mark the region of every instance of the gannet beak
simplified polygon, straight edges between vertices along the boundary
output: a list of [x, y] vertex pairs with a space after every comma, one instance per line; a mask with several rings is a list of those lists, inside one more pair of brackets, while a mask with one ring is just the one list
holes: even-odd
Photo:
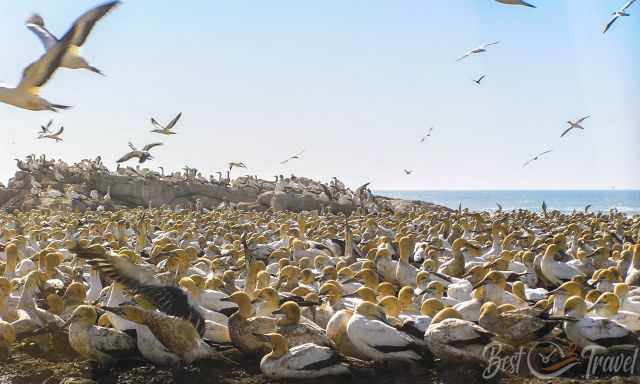
[[274, 314], [284, 314], [283, 310], [281, 309], [279, 309], [272, 312]]

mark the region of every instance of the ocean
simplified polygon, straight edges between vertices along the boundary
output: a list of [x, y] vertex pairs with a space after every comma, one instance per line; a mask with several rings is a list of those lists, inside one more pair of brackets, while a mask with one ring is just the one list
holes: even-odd
[[570, 212], [574, 210], [583, 210], [587, 204], [591, 204], [590, 211], [603, 211], [608, 212], [611, 208], [630, 215], [640, 214], [640, 190], [470, 190], [432, 191], [426, 190], [422, 191], [416, 190], [381, 190], [373, 192], [379, 195], [434, 203], [457, 209], [460, 203], [465, 208], [476, 211], [497, 209], [496, 203], [502, 204], [503, 209], [508, 210], [523, 208], [531, 210], [540, 210], [544, 200], [549, 210], [556, 209], [565, 212]]

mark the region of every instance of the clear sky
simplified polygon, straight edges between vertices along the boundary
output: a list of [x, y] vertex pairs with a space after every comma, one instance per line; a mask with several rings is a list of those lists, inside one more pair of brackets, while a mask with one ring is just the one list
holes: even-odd
[[[25, 111], [0, 103], [0, 179], [4, 181], [16, 170], [13, 158], [43, 153], [71, 162], [101, 154], [109, 167], [115, 169], [115, 160], [127, 151], [128, 140], [140, 146], [160, 139], [166, 145], [153, 150], [156, 159], [144, 165], [176, 170], [187, 164], [208, 174], [225, 168], [229, 160], [244, 160], [251, 172], [267, 179], [277, 173], [304, 175], [326, 181], [334, 175], [354, 186], [370, 180], [372, 189], [509, 189], [640, 188], [640, 3], [629, 9], [632, 16], [621, 19], [604, 37], [601, 32], [612, 12], [622, 6], [625, 0], [530, 0], [538, 9], [502, 5], [492, 0], [342, 0], [306, 1], [191, 0], [187, 2], [127, 0], [97, 25], [82, 51], [85, 57], [108, 76], [104, 78], [87, 71], [59, 70], [41, 94], [53, 103], [72, 105], [73, 109], [59, 113]], [[0, 2], [0, 80], [16, 84], [24, 67], [44, 51], [38, 39], [23, 25], [30, 12], [39, 12], [52, 32], [60, 37], [78, 15], [99, 2], [80, 0], [25, 0]], [[167, 137], [149, 133], [151, 116], [165, 123], [181, 110], [184, 116], [177, 127], [178, 135]], [[52, 118], [66, 127], [62, 144], [36, 139], [38, 128]], [[566, 122], [591, 113], [583, 131], [574, 131], [560, 140]], [[456, 62], [465, 51], [495, 39], [501, 42], [484, 53]], [[522, 163], [535, 154], [552, 147], [555, 152], [523, 169]], [[281, 166], [278, 162], [305, 147], [303, 159]], [[436, 126], [433, 136], [420, 145], [418, 140], [431, 125]], [[487, 76], [479, 87], [471, 81], [483, 74]], [[415, 170], [411, 176], [404, 175], [404, 168]]]

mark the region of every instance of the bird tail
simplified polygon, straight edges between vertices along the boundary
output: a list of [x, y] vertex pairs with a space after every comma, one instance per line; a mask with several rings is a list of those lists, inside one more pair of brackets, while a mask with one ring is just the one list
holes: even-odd
[[106, 76], [102, 71], [97, 68], [92, 66], [88, 66], [87, 69], [102, 76], [106, 77]]

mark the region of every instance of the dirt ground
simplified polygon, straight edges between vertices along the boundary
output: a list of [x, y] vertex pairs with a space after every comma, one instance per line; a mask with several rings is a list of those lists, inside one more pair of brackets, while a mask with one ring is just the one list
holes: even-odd
[[[203, 383], [242, 384], [283, 383], [269, 379], [260, 373], [258, 361], [246, 358], [234, 349], [224, 352], [226, 357], [239, 363], [236, 365], [215, 361], [205, 361], [179, 368], [158, 367], [142, 362], [128, 362], [105, 368], [86, 361], [71, 350], [64, 339], [53, 340], [51, 351], [43, 351], [35, 342], [23, 342], [15, 346], [10, 360], [0, 364], [0, 384], [88, 384], [92, 383], [109, 384], [123, 383], [132, 384], [171, 384], [178, 383], [199, 384]], [[333, 378], [303, 382], [314, 384], [338, 384], [342, 383], [371, 384], [410, 384], [420, 383], [467, 384], [482, 383], [481, 371], [462, 366], [448, 367], [430, 366], [411, 371], [405, 368], [364, 365], [352, 367], [353, 377]], [[546, 381], [512, 376], [503, 376], [492, 381], [496, 384], [512, 384], [519, 383], [536, 384], [605, 383], [609, 384], [640, 383], [640, 378], [611, 378], [604, 380], [555, 379]]]

